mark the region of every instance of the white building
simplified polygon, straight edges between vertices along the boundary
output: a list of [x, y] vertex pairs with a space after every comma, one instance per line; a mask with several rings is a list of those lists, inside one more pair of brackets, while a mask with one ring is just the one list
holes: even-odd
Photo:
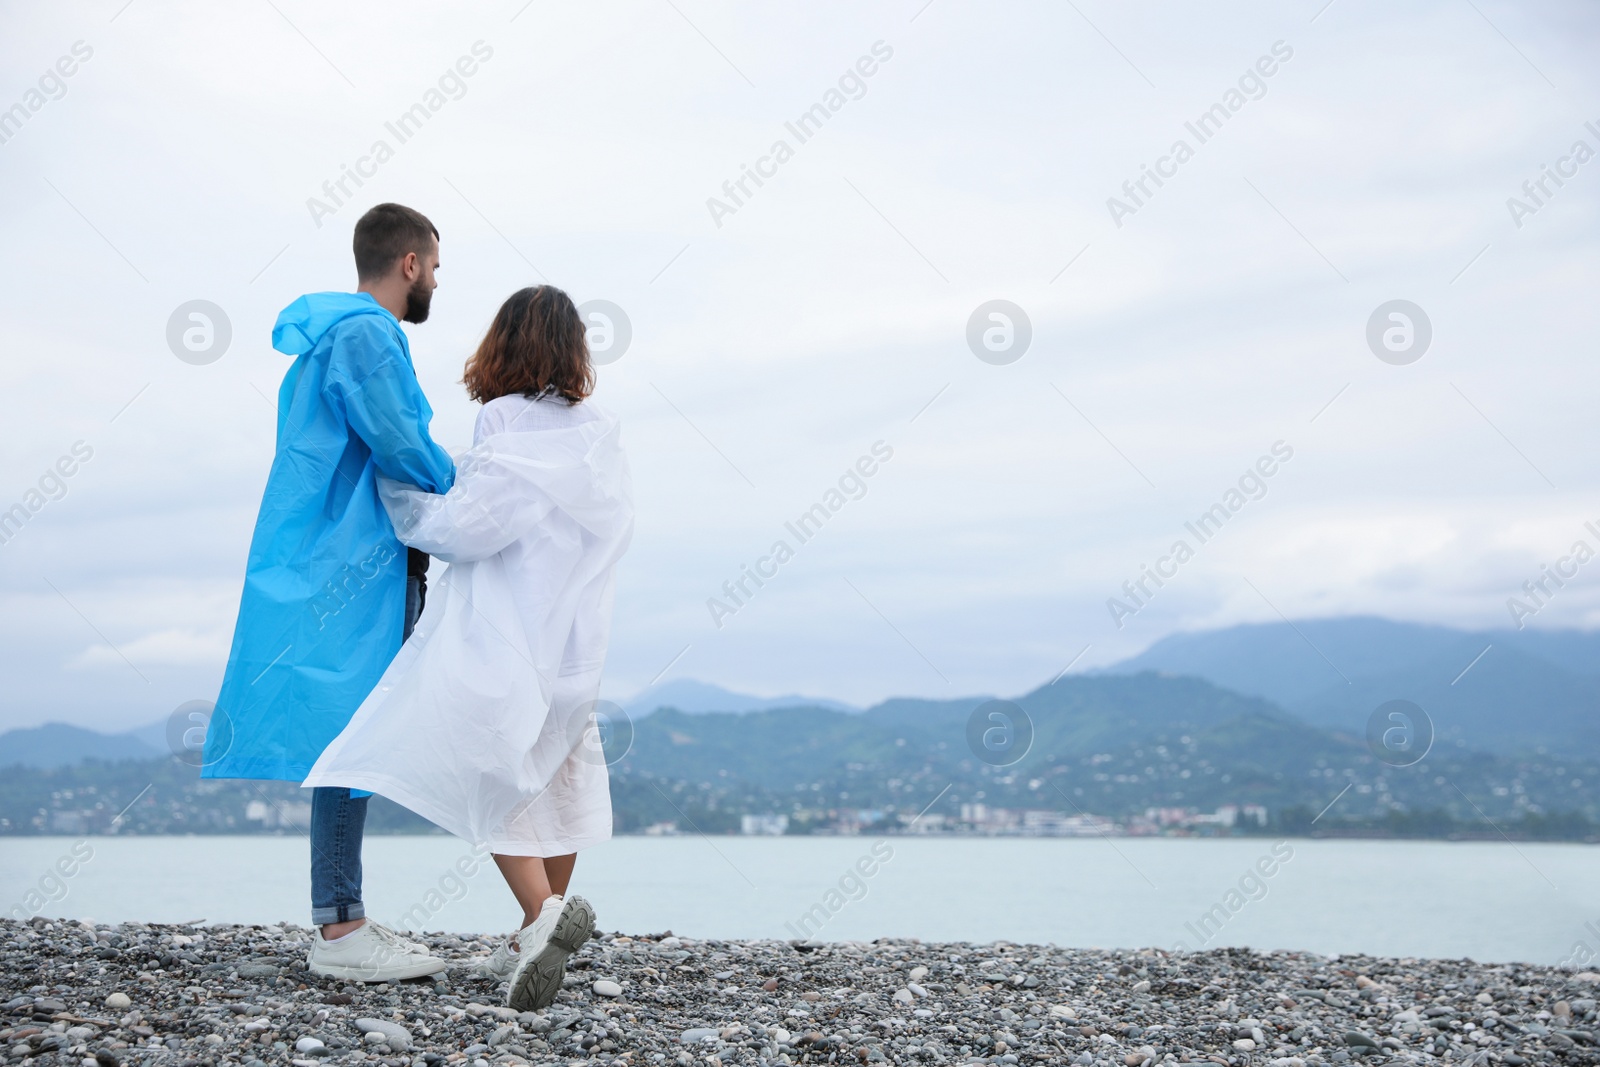
[[284, 828], [309, 828], [311, 816], [311, 806], [309, 802], [296, 801], [277, 803], [269, 803], [259, 800], [252, 800], [246, 805], [245, 816], [246, 821], [261, 823], [263, 829]]
[[780, 836], [786, 833], [790, 818], [785, 814], [774, 814], [754, 815], [746, 814], [741, 817], [741, 834], [746, 835], [761, 835]]

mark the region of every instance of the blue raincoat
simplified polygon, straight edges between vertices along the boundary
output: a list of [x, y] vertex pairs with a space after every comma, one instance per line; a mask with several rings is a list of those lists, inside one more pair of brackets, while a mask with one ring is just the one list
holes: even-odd
[[395, 317], [367, 294], [319, 293], [301, 297], [282, 311], [271, 335], [275, 349], [296, 357], [279, 390], [276, 452], [253, 535], [231, 653], [203, 752], [202, 777], [303, 780], [327, 744], [341, 732], [401, 647], [407, 558], [377, 493], [378, 474], [439, 494], [451, 489], [454, 465], [428, 434], [432, 411], [417, 382], [406, 338]]

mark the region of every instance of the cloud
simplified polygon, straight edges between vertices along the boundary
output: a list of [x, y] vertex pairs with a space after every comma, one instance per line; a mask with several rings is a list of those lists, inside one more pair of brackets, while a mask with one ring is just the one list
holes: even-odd
[[124, 668], [130, 662], [137, 666], [166, 666], [213, 665], [227, 657], [231, 634], [227, 631], [201, 632], [173, 629], [149, 633], [114, 648], [101, 644], [91, 645], [67, 661], [67, 666], [77, 669]]
[[[409, 334], [440, 442], [464, 449], [476, 412], [459, 387], [462, 364], [505, 294], [542, 279], [627, 309], [634, 346], [601, 374], [597, 401], [620, 413], [635, 472], [638, 532], [621, 574], [608, 679], [620, 692], [644, 687], [661, 669], [758, 692], [803, 691], [863, 704], [889, 694], [1013, 693], [1048, 678], [1091, 643], [1081, 667], [1107, 663], [1176, 630], [1276, 617], [1245, 577], [1288, 614], [1376, 613], [1456, 625], [1498, 625], [1512, 589], [1565, 549], [1596, 496], [1599, 265], [1594, 162], [1517, 229], [1504, 202], [1586, 132], [1576, 101], [1600, 99], [1592, 5], [1331, 5], [1153, 9], [1037, 2], [995, 8], [841, 3], [795, 12], [703, 4], [691, 29], [668, 5], [506, 9], [128, 7], [119, 14], [60, 5], [15, 11], [0, 49], [7, 70], [40, 71], [81, 38], [95, 55], [0, 151], [13, 279], [0, 291], [1, 505], [15, 501], [77, 439], [96, 449], [69, 489], [0, 550], [0, 727], [54, 719], [134, 725], [216, 692], [275, 430], [274, 394], [290, 362], [267, 343], [273, 316], [301, 292], [350, 287], [349, 209], [314, 226], [304, 203], [481, 38], [495, 57], [351, 198], [414, 203], [441, 227], [443, 263], [431, 320]], [[1109, 632], [1104, 599], [1278, 438], [1297, 450], [1282, 478], [1121, 632]], [[704, 602], [876, 439], [897, 451], [868, 497], [838, 516], [774, 586], [716, 631]], [[880, 38], [896, 50], [870, 84], [719, 229], [703, 203]], [[1119, 230], [1104, 203], [1280, 39], [1295, 58]], [[1414, 300], [1433, 320], [1433, 348], [1410, 367], [1380, 363], [1363, 340], [1367, 316], [1391, 299]], [[1033, 321], [1033, 347], [1014, 365], [988, 366], [965, 347], [967, 316], [992, 298], [1017, 302]], [[232, 321], [230, 350], [205, 367], [180, 362], [165, 344], [167, 316], [195, 298], [216, 302]], [[1600, 624], [1600, 600], [1579, 582], [1538, 616], [1538, 625]]]

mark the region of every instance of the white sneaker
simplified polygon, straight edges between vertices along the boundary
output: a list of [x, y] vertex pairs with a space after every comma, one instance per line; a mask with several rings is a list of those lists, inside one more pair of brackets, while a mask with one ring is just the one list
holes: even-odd
[[447, 961], [429, 955], [424, 947], [403, 938], [390, 928], [369, 919], [351, 934], [331, 942], [324, 939], [320, 929], [316, 930], [308, 959], [308, 968], [313, 974], [342, 979], [366, 982], [397, 981], [436, 973], [446, 968]]
[[507, 981], [514, 971], [520, 957], [511, 947], [517, 942], [518, 935], [513, 934], [498, 945], [489, 957], [473, 961], [469, 967], [469, 972], [476, 977], [490, 980], [498, 983]]
[[580, 949], [593, 933], [596, 918], [593, 909], [584, 898], [575, 895], [565, 899], [553, 895], [545, 901], [535, 922], [518, 934], [519, 950], [515, 969], [510, 978], [507, 1005], [517, 1011], [541, 1010], [554, 1002], [561, 988], [568, 956]]

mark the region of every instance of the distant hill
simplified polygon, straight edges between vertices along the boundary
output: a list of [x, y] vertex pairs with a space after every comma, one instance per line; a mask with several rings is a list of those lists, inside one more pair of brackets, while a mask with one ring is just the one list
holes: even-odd
[[58, 723], [50, 723], [38, 727], [10, 730], [0, 735], [0, 767], [25, 766], [39, 768], [51, 768], [71, 765], [87, 760], [115, 761], [147, 759], [165, 754], [163, 750], [130, 733], [110, 735], [79, 727]]
[[718, 686], [689, 679], [668, 681], [645, 689], [623, 704], [624, 708], [635, 720], [667, 706], [691, 714], [714, 712], [740, 713], [791, 707], [811, 707], [851, 713], [860, 709], [838, 701], [822, 698], [794, 695], [765, 698], [731, 691]]
[[1473, 632], [1373, 618], [1357, 617], [1238, 626], [1214, 631], [1169, 635], [1141, 654], [1098, 673], [1129, 674], [1150, 670], [1197, 677], [1238, 692], [1266, 698], [1315, 726], [1361, 733], [1372, 710], [1389, 699], [1410, 699], [1427, 710], [1442, 738], [1484, 752], [1577, 750], [1587, 755], [1600, 755], [1600, 633], [1531, 630]]

